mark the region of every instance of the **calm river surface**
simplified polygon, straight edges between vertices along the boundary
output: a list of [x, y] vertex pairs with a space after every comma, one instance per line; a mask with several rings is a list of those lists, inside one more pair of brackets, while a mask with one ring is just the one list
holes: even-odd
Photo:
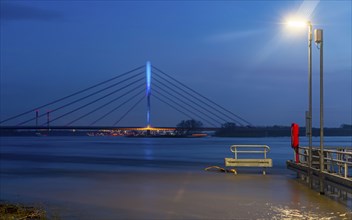
[[[289, 137], [279, 138], [151, 138], [100, 137], [0, 137], [1, 152], [0, 195], [1, 200], [41, 205], [45, 208], [49, 215], [63, 219], [303, 219], [352, 219], [351, 204], [339, 202], [310, 190], [296, 179], [294, 173], [286, 169], [285, 161], [293, 158]], [[268, 170], [266, 176], [261, 175], [261, 170], [255, 168], [248, 170], [238, 169], [238, 175], [227, 173], [203, 171], [207, 167], [216, 165], [224, 167], [224, 157], [232, 157], [229, 147], [233, 144], [265, 144], [271, 147], [269, 157], [273, 159], [274, 167]], [[327, 146], [352, 146], [352, 137], [326, 137], [325, 141]], [[301, 145], [307, 145], [307, 139], [301, 138]], [[319, 138], [314, 138], [314, 145], [319, 146]]]

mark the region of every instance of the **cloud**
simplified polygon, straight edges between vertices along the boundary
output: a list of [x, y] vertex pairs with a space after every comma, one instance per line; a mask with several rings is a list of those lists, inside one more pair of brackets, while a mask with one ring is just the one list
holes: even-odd
[[263, 30], [243, 30], [241, 31], [236, 31], [224, 33], [217, 34], [209, 36], [205, 39], [205, 41], [210, 42], [226, 42], [235, 40], [239, 39], [244, 38], [258, 34]]
[[2, 4], [1, 2], [1, 20], [6, 21], [13, 21], [26, 20], [47, 21], [58, 20], [62, 18], [63, 16], [62, 14], [56, 11], [37, 8], [31, 6], [17, 5], [3, 2]]

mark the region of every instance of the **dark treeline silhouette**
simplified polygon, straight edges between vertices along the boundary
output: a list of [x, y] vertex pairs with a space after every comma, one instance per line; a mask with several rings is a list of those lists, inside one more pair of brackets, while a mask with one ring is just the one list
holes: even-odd
[[193, 133], [200, 129], [203, 125], [204, 124], [200, 121], [194, 120], [196, 119], [193, 119], [189, 120], [183, 120], [179, 123], [178, 123], [176, 127], [177, 127], [177, 133], [180, 135], [188, 135]]
[[[281, 126], [277, 125], [271, 126], [238, 126], [234, 123], [228, 122], [223, 124], [221, 128], [215, 132], [215, 136], [222, 137], [274, 137], [291, 136], [291, 126]], [[343, 124], [338, 128], [324, 128], [324, 136], [352, 136], [352, 125], [347, 124]], [[312, 136], [320, 136], [320, 128], [312, 128]], [[306, 128], [301, 126], [300, 131], [300, 136], [305, 136]]]

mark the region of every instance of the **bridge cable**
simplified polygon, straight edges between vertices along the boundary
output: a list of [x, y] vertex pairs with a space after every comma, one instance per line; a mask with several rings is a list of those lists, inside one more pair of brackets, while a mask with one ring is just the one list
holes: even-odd
[[[210, 122], [206, 119], [201, 116], [200, 116], [187, 108], [183, 107], [185, 109], [189, 112], [193, 114], [194, 115], [195, 115], [203, 120], [208, 123], [214, 126], [215, 127], [217, 126], [211, 122]], [[155, 92], [160, 95], [172, 102], [177, 105], [178, 105], [177, 103], [166, 96], [157, 90], [154, 89], [154, 93]]]
[[[171, 82], [158, 74], [158, 73], [153, 72], [155, 76], [157, 76], [168, 83], [185, 93], [190, 96], [197, 100], [199, 102], [200, 102], [216, 111], [222, 115], [226, 116], [227, 117], [241, 125], [244, 125], [241, 122], [236, 119], [233, 118], [226, 114], [225, 114], [214, 107], [200, 99], [194, 95], [186, 91], [180, 87]], [[227, 121], [223, 119], [223, 118], [221, 119], [225, 121]], [[216, 115], [215, 113], [214, 115]], [[219, 117], [218, 115], [217, 117]]]
[[174, 78], [167, 74], [161, 70], [154, 66], [151, 67], [155, 69], [157, 69], [156, 70], [172, 79], [181, 85], [195, 93], [208, 101], [215, 105], [221, 109], [238, 118], [243, 121], [249, 125], [253, 125], [250, 122], [237, 115], [221, 106], [213, 101], [197, 92], [191, 88], [182, 83]]
[[180, 110], [172, 105], [168, 103], [160, 98], [154, 95], [151, 96], [154, 98], [155, 98], [161, 102], [169, 106], [175, 110], [176, 110], [181, 113], [190, 118], [191, 120], [193, 117], [189, 115], [181, 110]]
[[22, 116], [32, 112], [38, 109], [46, 107], [64, 100], [74, 96], [82, 93], [89, 90], [104, 84], [121, 77], [145, 67], [144, 65], [131, 70], [117, 76], [111, 78], [89, 87], [85, 89], [79, 91], [58, 99], [46, 104], [40, 106], [27, 111], [11, 117], [4, 120], [0, 121], [0, 124]]
[[91, 125], [97, 124], [96, 123], [112, 113], [112, 112], [116, 111], [116, 110], [129, 102], [139, 95], [145, 91], [145, 89], [142, 90], [136, 94], [131, 98], [127, 100], [121, 104], [105, 114], [90, 124]]
[[126, 116], [141, 102], [145, 97], [144, 94], [141, 99], [140, 99], [126, 112], [120, 119], [116, 121], [113, 125], [114, 126], [117, 124]]
[[[102, 92], [111, 88], [127, 81], [131, 79], [136, 77], [142, 73], [144, 72], [140, 72], [128, 78], [118, 82], [119, 83], [114, 83], [114, 84], [99, 90], [95, 92], [89, 94], [85, 96], [70, 102], [55, 109], [50, 111], [50, 113], [57, 111], [64, 108], [81, 101], [92, 96]], [[19, 126], [25, 124], [37, 118], [35, 117], [34, 117], [30, 119], [16, 125]], [[46, 113], [45, 113], [38, 115], [38, 118], [40, 118], [46, 115]]]
[[[227, 120], [210, 111], [206, 108], [205, 108], [196, 102], [193, 101], [186, 96], [182, 94], [176, 90], [170, 87], [165, 84], [164, 84], [159, 80], [155, 78], [152, 78], [156, 81], [161, 84], [168, 89], [173, 91], [175, 93], [179, 95], [190, 102], [192, 102], [192, 103], [200, 108], [202, 108], [209, 113], [216, 116], [216, 117], [225, 122], [227, 122]], [[205, 115], [209, 118], [210, 118], [214, 121], [215, 121], [221, 125], [222, 123], [205, 113], [201, 111], [195, 107], [192, 106], [192, 108], [198, 111], [204, 115]], [[166, 93], [167, 93], [172, 96], [184, 103], [186, 104], [186, 102], [177, 97], [176, 96], [161, 88], [156, 84], [153, 85], [157, 87], [158, 87], [164, 91]], [[159, 75], [158, 77], [160, 77]], [[187, 105], [189, 105], [188, 103]]]
[[[206, 116], [207, 117], [220, 124], [221, 125], [222, 123], [212, 117], [200, 110], [195, 107], [184, 101], [178, 97], [172, 94], [166, 90], [162, 88], [156, 84], [154, 84], [154, 87], [156, 87], [163, 91], [163, 92], [168, 94], [169, 95], [173, 97], [179, 101], [190, 107]], [[184, 97], [183, 95], [183, 97], [187, 99], [187, 97]], [[155, 79], [155, 81], [159, 81], [157, 80]], [[191, 101], [190, 99], [189, 101]], [[196, 104], [195, 102], [194, 104]]]
[[[50, 123], [59, 119], [72, 113], [77, 111], [90, 105], [107, 97], [128, 87], [142, 80], [146, 80], [143, 78], [140, 79], [131, 83], [116, 90], [107, 94], [102, 97], [92, 101], [84, 105], [79, 107], [64, 114], [53, 119], [54, 120], [49, 121]], [[140, 84], [140, 86], [144, 85], [144, 83], [142, 84]], [[45, 125], [45, 124], [46, 123], [42, 124]]]
[[[152, 97], [156, 98], [156, 99], [172, 108], [173, 109], [190, 118], [191, 119], [195, 118], [185, 112], [181, 110], [173, 105], [167, 102], [159, 97], [158, 97], [153, 94], [152, 93]], [[211, 122], [210, 124], [212, 124]]]
[[[128, 91], [118, 97], [113, 99], [106, 103], [100, 106], [99, 106], [91, 111], [70, 122], [66, 125], [68, 126], [77, 121], [99, 110], [100, 110], [110, 104], [114, 102], [128, 94], [129, 94], [134, 91], [140, 87], [140, 85], [136, 86], [138, 87], [135, 87]], [[142, 91], [137, 94], [138, 96]], [[144, 89], [143, 90], [144, 92]]]

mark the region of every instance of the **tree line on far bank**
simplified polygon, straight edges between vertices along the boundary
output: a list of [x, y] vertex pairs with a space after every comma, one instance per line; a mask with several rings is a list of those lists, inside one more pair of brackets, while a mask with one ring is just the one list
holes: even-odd
[[[282, 126], [278, 125], [268, 126], [240, 126], [235, 123], [231, 122], [227, 122], [223, 124], [216, 130], [214, 136], [225, 137], [268, 137], [291, 136], [291, 126]], [[177, 124], [177, 130], [178, 134], [183, 135], [187, 135], [199, 132], [203, 126], [203, 122], [193, 119], [189, 120], [183, 120]], [[324, 128], [324, 135], [329, 136], [352, 136], [352, 124], [343, 124], [338, 128]], [[313, 136], [320, 136], [320, 128], [313, 128], [312, 131]], [[305, 137], [305, 127], [300, 127], [300, 135]]]

